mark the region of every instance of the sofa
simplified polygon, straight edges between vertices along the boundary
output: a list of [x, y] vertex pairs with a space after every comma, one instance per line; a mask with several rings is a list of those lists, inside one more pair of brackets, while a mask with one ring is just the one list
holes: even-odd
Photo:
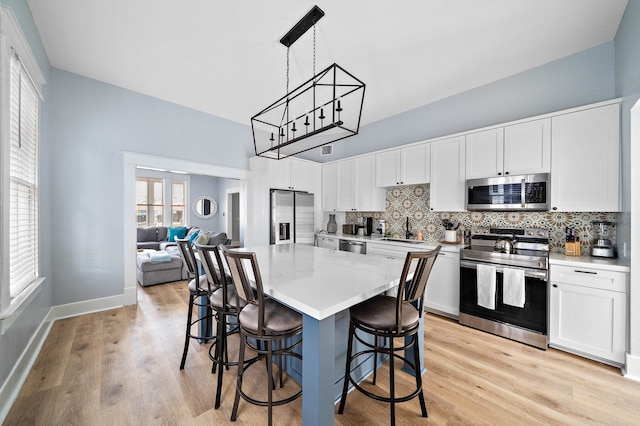
[[177, 246], [173, 237], [177, 234], [179, 238], [189, 237], [201, 231], [200, 228], [194, 226], [188, 227], [174, 227], [170, 228], [165, 226], [154, 226], [156, 227], [137, 228], [137, 248], [140, 250], [146, 249], [157, 250], [164, 250], [170, 246]]
[[[158, 284], [188, 279], [189, 277], [176, 242], [166, 240], [173, 233], [166, 227], [154, 227], [150, 228], [138, 228], [137, 280], [141, 286], [145, 287]], [[204, 231], [196, 227], [190, 227], [183, 237], [196, 237], [206, 235], [207, 242], [211, 237], [217, 241], [224, 241], [226, 245], [231, 243], [224, 232], [216, 233]], [[145, 230], [140, 233], [140, 229]]]

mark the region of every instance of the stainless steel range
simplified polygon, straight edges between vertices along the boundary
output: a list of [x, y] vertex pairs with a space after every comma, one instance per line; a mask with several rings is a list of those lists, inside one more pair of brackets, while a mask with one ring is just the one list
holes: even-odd
[[459, 323], [543, 349], [547, 349], [548, 339], [548, 279], [549, 233], [546, 229], [474, 228], [471, 232], [471, 244], [460, 251], [460, 308]]

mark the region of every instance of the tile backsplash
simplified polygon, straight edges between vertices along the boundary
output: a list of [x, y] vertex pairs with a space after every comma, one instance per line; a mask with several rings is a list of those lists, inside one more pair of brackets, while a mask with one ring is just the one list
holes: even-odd
[[[576, 236], [580, 237], [582, 254], [587, 256], [595, 237], [593, 233], [591, 222], [597, 220], [616, 222], [616, 212], [601, 213], [581, 212], [577, 213], [563, 212], [491, 212], [487, 211], [459, 212], [430, 212], [430, 185], [410, 185], [388, 188], [386, 194], [386, 212], [347, 212], [344, 223], [357, 223], [357, 217], [370, 216], [374, 217], [374, 228], [378, 219], [385, 219], [387, 229], [394, 237], [405, 238], [406, 218], [409, 217], [410, 230], [415, 236], [421, 229], [425, 240], [437, 242], [444, 239], [444, 227], [441, 221], [446, 218], [460, 222], [459, 234], [464, 229], [479, 227], [542, 228], [550, 230], [550, 250], [554, 252], [564, 252], [565, 234], [565, 227], [575, 228]], [[611, 238], [615, 245], [615, 233]]]

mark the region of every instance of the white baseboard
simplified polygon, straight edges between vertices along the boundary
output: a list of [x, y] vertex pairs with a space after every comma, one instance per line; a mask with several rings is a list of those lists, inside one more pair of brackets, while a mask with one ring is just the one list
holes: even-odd
[[27, 346], [17, 361], [4, 383], [0, 389], [0, 424], [3, 423], [7, 415], [31, 369], [50, 331], [54, 321], [51, 314], [53, 309], [52, 307], [30, 340]]
[[640, 381], [640, 356], [637, 356], [626, 353], [626, 360], [625, 367], [623, 370], [623, 374], [625, 378], [631, 379], [636, 381]]
[[78, 302], [62, 305], [55, 306], [52, 308], [53, 312], [53, 319], [59, 319], [71, 317], [118, 308], [125, 306], [125, 299], [124, 294], [119, 295], [85, 301]]
[[138, 304], [137, 303], [137, 281], [136, 284], [132, 287], [125, 287], [124, 290], [123, 301], [125, 306]]

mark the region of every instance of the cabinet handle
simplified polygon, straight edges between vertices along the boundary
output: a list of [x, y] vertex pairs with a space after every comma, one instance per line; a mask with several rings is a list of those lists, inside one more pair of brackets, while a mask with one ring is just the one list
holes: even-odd
[[559, 286], [556, 284], [551, 285], [555, 288], [556, 288]]
[[508, 170], [506, 173], [505, 171], [505, 175], [508, 175], [509, 174]]
[[554, 211], [558, 209], [557, 207], [552, 207], [552, 211], [553, 209]]
[[500, 176], [503, 174], [500, 172], [498, 172], [497, 175]]
[[574, 272], [579, 273], [589, 274], [596, 275], [599, 273], [597, 272], [591, 271], [575, 270], [574, 271]]

